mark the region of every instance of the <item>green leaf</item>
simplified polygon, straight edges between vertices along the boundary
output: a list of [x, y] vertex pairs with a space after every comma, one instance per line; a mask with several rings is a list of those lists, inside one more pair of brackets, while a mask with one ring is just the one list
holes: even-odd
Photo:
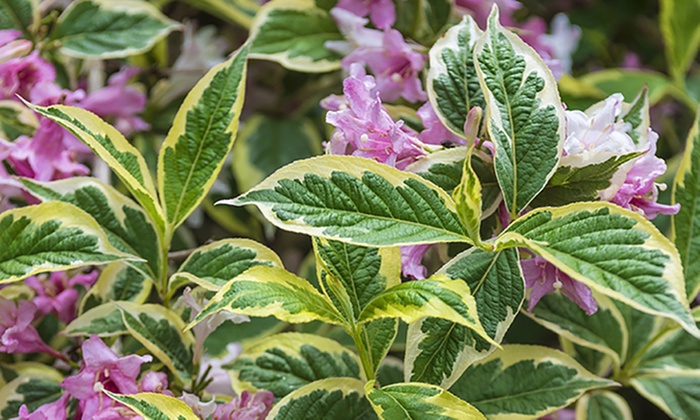
[[349, 378], [331, 378], [317, 381], [306, 385], [289, 394], [275, 405], [266, 418], [270, 420], [303, 419], [326, 420], [363, 420], [376, 419], [368, 402], [364, 396], [363, 382], [357, 379]]
[[183, 320], [174, 312], [161, 305], [151, 304], [140, 305], [129, 302], [114, 302], [121, 313], [124, 323], [130, 335], [138, 341], [173, 372], [182, 383], [187, 384], [191, 381], [193, 372], [193, 350], [195, 342], [194, 336], [191, 331], [182, 332], [186, 326]]
[[25, 178], [20, 179], [25, 188], [33, 195], [43, 201], [60, 201], [72, 204], [91, 215], [104, 231], [111, 244], [121, 251], [137, 256], [146, 261], [130, 263], [146, 277], [155, 281], [159, 276], [161, 268], [161, 244], [162, 240], [156, 228], [148, 215], [134, 202], [120, 193], [113, 187], [93, 178], [76, 177], [52, 182], [39, 182]]
[[248, 29], [252, 26], [253, 20], [260, 8], [260, 4], [252, 0], [186, 0], [186, 2], [194, 7], [204, 10], [220, 19], [224, 19]]
[[486, 104], [477, 76], [473, 52], [476, 42], [483, 33], [472, 18], [466, 15], [459, 24], [452, 27], [436, 42], [430, 50], [430, 67], [426, 84], [428, 97], [434, 110], [439, 118], [448, 129], [458, 136], [465, 137], [464, 127], [468, 111], [477, 105], [485, 110]]
[[646, 83], [631, 104], [623, 103], [623, 112], [616, 118], [630, 124], [630, 130], [627, 132], [633, 140], [635, 144], [647, 144], [648, 130], [650, 126], [649, 99], [649, 90]]
[[673, 319], [694, 335], [700, 334], [690, 314], [686, 298], [679, 255], [672, 243], [665, 237], [643, 216], [606, 202], [592, 203], [579, 203], [557, 208], [543, 208], [537, 209], [514, 221], [496, 242], [497, 249], [503, 245], [525, 247], [544, 258], [575, 280], [582, 282], [595, 291], [625, 303], [640, 311], [666, 318]]
[[350, 317], [357, 320], [361, 312], [375, 296], [389, 288], [401, 283], [401, 259], [399, 247], [378, 249], [358, 246], [336, 241], [330, 241], [319, 238], [314, 238], [314, 245], [317, 258], [317, 271], [323, 286], [325, 276], [330, 275], [338, 280], [350, 299], [351, 309]]
[[136, 260], [134, 256], [120, 251], [112, 246], [99, 226], [91, 216], [71, 204], [59, 202], [52, 202], [10, 210], [0, 214], [0, 253], [0, 284], [18, 281], [30, 276], [45, 272], [62, 271], [83, 266], [103, 264], [119, 260]]
[[635, 358], [642, 351], [644, 351], [647, 345], [665, 326], [665, 319], [648, 314], [637, 310], [619, 301], [614, 301], [615, 305], [625, 321], [625, 325], [628, 332], [627, 337], [627, 360]]
[[495, 162], [496, 174], [509, 212], [514, 216], [520, 213], [545, 186], [557, 167], [565, 134], [565, 115], [552, 73], [533, 49], [511, 32], [504, 29], [498, 22], [498, 9], [493, 8], [486, 33], [475, 46], [475, 56], [477, 60], [477, 72], [487, 105], [487, 128], [495, 147]]
[[390, 318], [382, 318], [364, 324], [360, 326], [360, 337], [362, 344], [368, 351], [368, 358], [374, 373], [378, 374], [378, 370], [381, 369], [381, 363], [386, 357], [398, 333], [398, 320]]
[[403, 382], [404, 372], [404, 366], [401, 360], [389, 355], [383, 361], [376, 373], [376, 377], [377, 383], [384, 386]]
[[669, 64], [669, 71], [676, 82], [682, 83], [686, 72], [696, 58], [700, 44], [700, 28], [697, 23], [697, 16], [700, 16], [700, 0], [661, 0], [660, 5], [660, 13], [659, 17], [661, 30], [664, 39], [666, 56]]
[[468, 234], [474, 244], [481, 246], [481, 235], [480, 235], [482, 215], [482, 191], [480, 180], [472, 166], [472, 157], [475, 153], [476, 137], [482, 114], [481, 108], [475, 107], [467, 113], [467, 119], [465, 123], [465, 132], [469, 133], [467, 137], [468, 152], [463, 164], [462, 175], [461, 181], [453, 191], [452, 195], [455, 202], [458, 215]]
[[103, 337], [109, 337], [128, 333], [127, 327], [124, 323], [120, 310], [115, 306], [115, 302], [110, 301], [85, 311], [67, 325], [62, 334], [69, 336], [81, 336], [88, 337], [94, 334]]
[[322, 153], [321, 146], [322, 140], [317, 130], [310, 119], [282, 119], [269, 117], [261, 114], [257, 114], [247, 119], [236, 141], [233, 151], [233, 160], [231, 166], [239, 191], [246, 191], [253, 187], [275, 171], [285, 165], [297, 160], [311, 157]]
[[[692, 370], [700, 372], [700, 340], [692, 336], [680, 328], [673, 328], [654, 338], [653, 344], [648, 345], [639, 358], [635, 360], [634, 372], [640, 372], [658, 370], [683, 370], [688, 371]], [[694, 312], [695, 318], [700, 320], [700, 309], [695, 308]]]
[[36, 112], [52, 120], [67, 129], [94, 151], [96, 155], [103, 159], [129, 189], [136, 199], [150, 215], [161, 232], [164, 226], [162, 210], [157, 200], [157, 195], [154, 183], [145, 160], [138, 150], [128, 142], [120, 132], [91, 112], [79, 108], [62, 105], [55, 105], [45, 108], [28, 104]]
[[426, 243], [449, 242], [469, 242], [466, 233], [458, 218], [453, 200], [442, 190], [416, 175], [407, 173], [369, 159], [347, 156], [322, 156], [293, 163], [281, 169], [246, 194], [231, 200], [225, 200], [219, 203], [236, 205], [255, 204], [270, 222], [283, 229], [367, 246], [391, 246]]
[[623, 175], [622, 183], [625, 174], [618, 171], [624, 164], [641, 156], [646, 152], [634, 152], [622, 155], [616, 154], [611, 156], [600, 162], [587, 164], [583, 166], [578, 166], [582, 163], [574, 161], [575, 156], [563, 157], [559, 166], [541, 193], [531, 203], [532, 207], [551, 206], [561, 206], [582, 201], [598, 201], [601, 192], [611, 186], [614, 176]]
[[174, 292], [179, 286], [192, 281], [210, 291], [217, 291], [227, 283], [250, 268], [261, 265], [283, 268], [282, 262], [272, 250], [254, 241], [247, 239], [223, 239], [198, 248], [183, 262], [180, 268], [170, 279], [170, 291]]
[[105, 302], [118, 301], [129, 301], [137, 303], [144, 303], [149, 296], [152, 288], [153, 282], [138, 271], [122, 262], [115, 262], [107, 266], [101, 273], [97, 281], [88, 291], [81, 301], [79, 312], [81, 314], [88, 310], [98, 306]]
[[258, 266], [250, 269], [229, 282], [219, 290], [216, 294], [187, 327], [189, 329], [211, 314], [217, 313], [224, 310], [229, 312], [260, 317], [272, 315], [281, 320], [293, 323], [301, 323], [319, 320], [334, 324], [342, 325], [344, 321], [330, 301], [305, 280], [279, 268], [263, 266]]
[[584, 395], [578, 402], [576, 406], [576, 418], [591, 420], [606, 420], [610, 419], [625, 420], [633, 420], [632, 412], [626, 401], [619, 395], [615, 393], [607, 391], [597, 391]]
[[696, 114], [695, 121], [686, 140], [686, 147], [681, 164], [675, 176], [672, 195], [672, 202], [681, 204], [680, 211], [672, 217], [672, 239], [679, 251], [683, 267], [683, 272], [685, 280], [685, 292], [688, 299], [694, 299], [700, 292], [700, 111]]
[[515, 345], [506, 345], [487, 358], [471, 366], [465, 373], [449, 390], [456, 395], [472, 404], [489, 418], [536, 418], [555, 411], [568, 405], [589, 390], [616, 385], [612, 381], [597, 377], [587, 371], [569, 356], [559, 351], [539, 346]]
[[408, 324], [426, 316], [430, 316], [451, 321], [467, 327], [488, 341], [492, 341], [484, 330], [479, 321], [476, 310], [476, 305], [469, 288], [462, 280], [452, 280], [441, 274], [424, 280], [403, 283], [390, 288], [374, 297], [363, 310], [357, 321], [361, 323], [383, 318], [399, 318]]
[[[473, 248], [457, 256], [439, 271], [453, 279], [463, 279], [468, 285], [474, 297], [479, 318], [486, 333], [496, 343], [500, 343], [518, 312], [523, 301], [525, 284], [521, 273], [517, 251], [513, 249], [491, 253]], [[409, 326], [406, 355], [406, 380], [430, 383], [448, 389], [472, 363], [485, 357], [496, 349], [496, 346], [480, 337], [468, 328], [450, 321], [434, 318], [425, 318]]]
[[256, 16], [250, 36], [253, 40], [250, 57], [260, 59], [274, 61], [291, 70], [304, 72], [321, 73], [339, 69], [341, 56], [337, 53], [328, 49], [325, 44], [330, 41], [340, 41], [344, 40], [334, 20], [327, 11], [316, 6], [314, 0], [274, 0], [265, 5]]
[[[0, 100], [0, 131], [7, 140], [12, 140], [22, 135], [32, 136], [38, 127], [38, 122], [36, 117], [33, 112], [19, 102], [8, 100]], [[0, 1], [0, 9], [2, 6], [2, 1]]]
[[628, 334], [624, 318], [612, 301], [601, 295], [595, 293], [594, 297], [598, 305], [598, 309], [594, 314], [589, 316], [576, 304], [561, 294], [557, 293], [544, 296], [533, 309], [531, 313], [523, 312], [538, 323], [571, 341], [577, 344], [588, 347], [610, 356], [618, 369], [627, 356]]
[[26, 34], [29, 30], [35, 30], [40, 18], [38, 8], [35, 0], [0, 0], [0, 30], [13, 29], [21, 31]]
[[126, 395], [118, 394], [105, 390], [104, 392], [113, 399], [125, 405], [133, 410], [144, 419], [149, 420], [198, 420], [199, 418], [186, 403], [176, 398], [167, 395], [147, 392]]
[[613, 369], [613, 361], [611, 357], [605, 354], [587, 347], [581, 346], [572, 342], [565, 338], [560, 336], [559, 338], [560, 346], [564, 352], [572, 357], [586, 369], [596, 375], [605, 377], [608, 376]]
[[632, 387], [643, 396], [660, 408], [672, 418], [685, 419], [696, 419], [700, 413], [700, 371], [694, 370], [667, 370], [636, 376], [629, 381]]
[[249, 47], [246, 43], [229, 60], [214, 67], [202, 78], [188, 94], [175, 117], [172, 127], [162, 145], [158, 160], [158, 187], [169, 231], [173, 232], [197, 206], [204, 198], [211, 187], [233, 145], [238, 127], [245, 89], [246, 71], [246, 60]]
[[411, 38], [417, 40], [425, 45], [431, 45], [435, 39], [440, 34], [452, 15], [452, 2], [448, 0], [403, 0], [394, 2], [396, 10], [396, 21], [393, 26], [401, 32]]
[[[60, 398], [63, 392], [63, 387], [60, 385], [61, 377], [59, 373], [58, 376], [35, 372], [31, 374], [22, 375], [12, 380], [0, 388], [0, 418], [5, 419], [17, 418], [18, 412], [21, 406], [25, 404], [31, 413], [41, 406], [52, 402]], [[45, 369], [49, 369], [45, 365]], [[55, 372], [51, 369], [51, 373]]]
[[454, 420], [468, 419], [472, 420], [487, 419], [476, 408], [447, 391], [433, 385], [421, 383], [403, 383], [395, 384], [381, 388], [375, 388], [375, 381], [370, 381], [365, 386], [365, 391], [374, 409], [382, 420], [405, 420], [427, 418], [438, 420]]
[[283, 333], [245, 343], [242, 352], [230, 366], [232, 377], [232, 385], [237, 394], [247, 391], [269, 390], [279, 399], [304, 386], [322, 379], [337, 377], [350, 377], [360, 379], [360, 361], [356, 355], [335, 341], [316, 335], [297, 333]]
[[[456, 147], [432, 153], [410, 165], [404, 170], [415, 173], [451, 194], [461, 181], [464, 163], [467, 152], [467, 147]], [[471, 157], [471, 166], [479, 178], [481, 184], [482, 220], [494, 213], [501, 201], [501, 195], [494, 170], [493, 161], [491, 157], [483, 151], [475, 150]]]
[[113, 1], [109, 0], [80, 0], [70, 4], [60, 16], [51, 35], [52, 40], [60, 44], [62, 53], [72, 57], [105, 59], [125, 57], [146, 51], [180, 25], [167, 18], [154, 7], [144, 1], [128, 0]]
[[628, 69], [606, 69], [600, 71], [588, 73], [580, 78], [581, 83], [591, 86], [600, 90], [602, 95], [596, 99], [602, 99], [614, 93], [622, 93], [624, 97], [629, 98], [635, 97], [646, 85], [648, 87], [649, 105], [654, 105], [660, 101], [664, 96], [670, 93], [676, 94], [678, 89], [673, 87], [671, 80], [664, 74], [648, 70]]

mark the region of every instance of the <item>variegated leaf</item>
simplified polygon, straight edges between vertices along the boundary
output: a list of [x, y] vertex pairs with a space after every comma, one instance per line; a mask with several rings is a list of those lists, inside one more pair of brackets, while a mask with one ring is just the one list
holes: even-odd
[[222, 18], [231, 22], [239, 25], [247, 29], [251, 27], [253, 20], [260, 8], [260, 4], [254, 0], [187, 0], [187, 2], [193, 6], [206, 11], [219, 18]]
[[358, 419], [367, 420], [376, 419], [369, 404], [364, 395], [363, 382], [357, 379], [349, 378], [331, 378], [313, 382], [302, 387], [289, 394], [276, 404], [266, 418], [270, 420], [303, 419], [333, 420]]
[[122, 262], [115, 262], [107, 266], [100, 274], [97, 281], [88, 291], [81, 301], [79, 309], [79, 315], [106, 302], [119, 301], [129, 301], [137, 303], [144, 303], [150, 294], [154, 282], [132, 267]]
[[146, 392], [126, 395], [112, 392], [105, 390], [104, 392], [113, 399], [125, 405], [133, 410], [144, 419], [149, 420], [198, 420], [199, 418], [186, 403], [174, 397], [162, 394]]
[[124, 322], [121, 313], [115, 302], [107, 302], [85, 311], [67, 325], [62, 334], [69, 336], [80, 336], [89, 337], [93, 335], [97, 335], [101, 337], [107, 337], [129, 333]]
[[576, 406], [576, 418], [591, 420], [605, 420], [609, 419], [624, 420], [633, 420], [632, 412], [627, 402], [618, 394], [607, 391], [593, 391], [595, 392], [585, 394], [578, 402]]
[[0, 30], [15, 29], [26, 33], [36, 30], [40, 20], [39, 10], [38, 5], [36, 0], [2, 0], [0, 3]]

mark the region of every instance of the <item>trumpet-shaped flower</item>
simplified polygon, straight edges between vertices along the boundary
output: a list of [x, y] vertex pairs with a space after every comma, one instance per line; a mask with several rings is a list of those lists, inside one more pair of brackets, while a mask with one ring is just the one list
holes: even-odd
[[248, 391], [243, 391], [240, 396], [236, 396], [228, 403], [217, 406], [211, 420], [264, 420], [271, 409], [274, 399], [274, 394], [269, 391], [259, 391], [254, 394]]
[[99, 271], [92, 271], [92, 272], [69, 277], [67, 272], [55, 272], [48, 275], [36, 276], [25, 279], [25, 283], [36, 291], [37, 295], [33, 301], [41, 313], [46, 314], [52, 312], [56, 313], [60, 321], [67, 323], [73, 320], [76, 315], [76, 304], [78, 297], [78, 291], [75, 287], [79, 285], [88, 288], [96, 281]]
[[391, 0], [339, 0], [336, 7], [349, 11], [358, 16], [363, 17], [369, 15], [372, 22], [377, 28], [386, 29], [392, 26], [396, 19], [396, 13], [394, 5]]
[[375, 86], [374, 78], [366, 75], [362, 66], [356, 64], [351, 67], [351, 76], [345, 79], [343, 83], [345, 97], [331, 96], [321, 103], [329, 111], [325, 120], [336, 128], [326, 147], [330, 154], [352, 155], [370, 158], [401, 169], [427, 153], [423, 144], [418, 138], [416, 133], [403, 125], [402, 121], [397, 122], [393, 120], [377, 95], [372, 93]]
[[34, 321], [37, 309], [33, 303], [26, 300], [20, 300], [17, 304], [13, 301], [0, 297], [0, 353], [33, 353], [38, 352], [47, 353], [55, 357], [64, 357], [44, 343], [32, 323]]
[[376, 78], [376, 89], [380, 94], [383, 101], [393, 101], [401, 97], [411, 102], [422, 101], [426, 100], [426, 95], [422, 87], [419, 75], [425, 65], [425, 58], [410, 45], [406, 43], [401, 33], [393, 29], [388, 29], [381, 31], [365, 28], [368, 21], [342, 9], [334, 8], [331, 12], [348, 41], [327, 43], [328, 47], [346, 55], [341, 62], [344, 67], [349, 69], [353, 64], [360, 64], [369, 68]]
[[83, 343], [82, 347], [83, 357], [83, 367], [77, 375], [66, 378], [62, 383], [66, 391], [79, 401], [78, 406], [84, 420], [115, 415], [121, 415], [120, 405], [101, 391], [105, 390], [122, 394], [131, 394], [139, 392], [139, 386], [136, 379], [140, 371], [141, 364], [153, 360], [150, 355], [143, 356], [133, 355], [119, 357], [98, 337], [94, 335]]
[[529, 297], [528, 310], [530, 312], [544, 295], [557, 291], [561, 293], [580, 307], [590, 316], [597, 311], [598, 307], [590, 289], [582, 283], [574, 280], [538, 255], [520, 262], [527, 289], [531, 289]]
[[68, 393], [64, 393], [61, 397], [53, 402], [42, 405], [32, 412], [30, 414], [28, 407], [24, 404], [20, 407], [18, 415], [20, 415], [15, 420], [67, 420], [67, 406], [70, 395]]

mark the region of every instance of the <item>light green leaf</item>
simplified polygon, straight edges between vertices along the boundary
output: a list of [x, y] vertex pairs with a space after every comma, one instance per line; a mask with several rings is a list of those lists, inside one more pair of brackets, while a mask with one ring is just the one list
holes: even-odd
[[546, 65], [533, 49], [511, 32], [501, 27], [498, 21], [498, 9], [493, 7], [486, 33], [477, 43], [474, 54], [477, 60], [477, 72], [487, 105], [487, 128], [495, 147], [495, 162], [496, 174], [509, 212], [514, 216], [520, 213], [545, 186], [557, 167], [565, 134], [565, 115], [554, 78]]
[[230, 366], [232, 377], [232, 384], [235, 392], [266, 390], [271, 391], [279, 399], [304, 386], [318, 380], [336, 377], [350, 377], [360, 379], [360, 361], [356, 355], [335, 341], [316, 335], [297, 333], [283, 333], [245, 343], [242, 352]]
[[597, 377], [587, 371], [569, 356], [559, 351], [545, 347], [521, 345], [506, 345], [485, 359], [480, 361], [470, 367], [460, 379], [450, 389], [455, 395], [469, 402], [491, 419], [507, 418], [512, 419], [527, 419], [536, 418], [555, 411], [568, 405], [583, 395], [586, 391], [615, 385], [612, 381]]
[[229, 60], [214, 67], [202, 78], [188, 94], [176, 115], [171, 128], [161, 147], [158, 160], [158, 186], [169, 232], [173, 232], [204, 198], [211, 187], [233, 145], [237, 131], [244, 98], [246, 74], [246, 59], [249, 47], [245, 43]]
[[475, 106], [486, 109], [486, 103], [477, 76], [473, 52], [476, 42], [483, 33], [472, 18], [466, 15], [459, 24], [452, 27], [436, 42], [430, 50], [430, 67], [426, 84], [428, 97], [434, 110], [439, 118], [447, 128], [455, 134], [464, 138], [465, 134], [464, 125], [466, 120], [467, 112]]
[[279, 268], [257, 265], [225, 284], [187, 327], [189, 329], [211, 314], [224, 311], [252, 316], [262, 317], [271, 315], [283, 321], [294, 323], [301, 323], [319, 320], [334, 324], [342, 325], [344, 321], [330, 301], [305, 280]]
[[466, 118], [465, 129], [467, 133], [467, 145], [468, 149], [467, 156], [464, 160], [461, 181], [453, 191], [452, 195], [455, 202], [458, 215], [462, 223], [465, 227], [473, 243], [479, 246], [481, 245], [481, 237], [480, 233], [482, 214], [482, 190], [480, 181], [476, 173], [472, 167], [472, 157], [475, 152], [476, 136], [481, 119], [482, 113], [481, 108], [475, 107], [469, 111]]
[[[408, 166], [405, 171], [415, 173], [451, 194], [461, 181], [464, 163], [467, 152], [467, 147], [455, 147], [430, 154]], [[501, 195], [494, 170], [492, 158], [484, 151], [475, 150], [472, 155], [471, 166], [479, 178], [481, 184], [482, 220], [494, 213], [501, 201]]]
[[686, 72], [696, 57], [700, 46], [700, 29], [697, 18], [700, 14], [700, 0], [661, 0], [660, 5], [660, 13], [659, 17], [661, 30], [664, 38], [666, 56], [669, 64], [669, 71], [676, 82], [682, 83]]
[[[640, 372], [658, 370], [684, 370], [688, 371], [693, 370], [700, 372], [700, 340], [692, 336], [680, 328], [672, 328], [654, 339], [653, 343], [649, 347], [645, 348], [640, 358], [635, 359], [635, 372]], [[700, 309], [693, 310], [696, 320], [700, 318]]]
[[85, 212], [70, 204], [59, 202], [52, 202], [10, 210], [0, 214], [0, 253], [0, 284], [18, 281], [30, 276], [45, 272], [61, 271], [89, 265], [99, 265], [119, 260], [134, 260], [138, 258], [123, 252], [110, 245], [108, 239], [93, 218]]
[[576, 406], [576, 418], [591, 420], [606, 420], [610, 419], [623, 420], [633, 420], [632, 412], [627, 402], [619, 395], [615, 393], [607, 391], [596, 391], [594, 392], [585, 394], [578, 402]]
[[145, 262], [130, 263], [145, 276], [154, 281], [159, 278], [161, 267], [161, 248], [162, 239], [150, 218], [138, 205], [112, 187], [94, 178], [75, 177], [51, 182], [39, 182], [25, 178], [19, 179], [26, 188], [33, 195], [43, 201], [60, 201], [72, 204], [83, 210], [92, 216], [104, 231], [112, 245], [119, 250], [142, 258]]
[[681, 204], [680, 211], [672, 217], [672, 238], [679, 252], [683, 266], [683, 272], [685, 280], [685, 293], [689, 299], [694, 299], [700, 292], [700, 111], [696, 114], [695, 121], [686, 140], [686, 147], [681, 164], [675, 176], [672, 195], [672, 202]]
[[632, 387], [643, 396], [660, 408], [672, 418], [683, 419], [696, 419], [700, 413], [700, 370], [665, 370], [636, 376], [629, 381]]
[[615, 154], [605, 159], [605, 156], [601, 156], [601, 162], [587, 164], [580, 166], [581, 162], [574, 161], [575, 156], [561, 158], [561, 163], [541, 193], [531, 203], [532, 207], [549, 206], [561, 206], [582, 201], [595, 201], [600, 199], [600, 192], [611, 186], [614, 177], [621, 175], [624, 181], [624, 173], [620, 174], [619, 170], [621, 166], [643, 155], [646, 152], [635, 152], [622, 155]]
[[231, 166], [239, 191], [246, 191], [253, 187], [275, 171], [283, 166], [300, 159], [308, 158], [321, 153], [322, 140], [317, 130], [310, 119], [282, 119], [269, 117], [261, 114], [257, 114], [247, 119], [237, 139], [233, 149], [233, 160]]
[[426, 243], [449, 242], [469, 242], [468, 237], [458, 218], [453, 200], [442, 190], [416, 175], [404, 172], [369, 159], [349, 156], [323, 156], [295, 162], [284, 167], [247, 193], [237, 198], [219, 202], [234, 205], [255, 204], [270, 222], [283, 229], [367, 246], [391, 246]]
[[426, 418], [438, 420], [472, 420], [487, 419], [476, 408], [447, 391], [433, 385], [421, 383], [400, 383], [377, 389], [373, 380], [365, 384], [365, 391], [374, 409], [382, 420], [406, 420]]
[[364, 396], [363, 382], [357, 379], [349, 378], [331, 378], [317, 381], [306, 385], [289, 394], [275, 405], [266, 418], [270, 420], [303, 419], [326, 420], [365, 420], [376, 419], [368, 402]]
[[666, 320], [662, 318], [639, 311], [626, 304], [614, 300], [615, 305], [625, 321], [626, 328], [628, 332], [627, 337], [628, 342], [627, 347], [627, 359], [629, 360], [638, 356], [641, 351], [645, 351], [647, 345], [666, 325]]
[[115, 302], [110, 301], [85, 311], [67, 325], [62, 334], [69, 336], [83, 336], [88, 337], [94, 334], [103, 337], [107, 337], [129, 333], [124, 322], [120, 310], [115, 306]]
[[580, 78], [580, 82], [594, 87], [600, 90], [602, 94], [598, 99], [602, 99], [614, 93], [622, 93], [625, 98], [630, 98], [634, 97], [647, 85], [650, 105], [654, 105], [660, 101], [664, 96], [670, 93], [677, 94], [677, 88], [674, 88], [668, 77], [664, 74], [648, 70], [628, 69], [606, 69], [600, 71], [588, 73]]
[[21, 406], [25, 404], [31, 413], [44, 404], [50, 403], [60, 398], [63, 392], [63, 388], [60, 384], [62, 378], [60, 374], [47, 366], [44, 366], [45, 373], [34, 372], [22, 375], [10, 381], [0, 388], [0, 418], [5, 419], [10, 419], [17, 418], [18, 412]]
[[340, 41], [344, 39], [333, 19], [327, 11], [316, 6], [314, 0], [273, 0], [265, 5], [256, 16], [250, 36], [253, 40], [250, 57], [278, 62], [287, 69], [304, 72], [321, 73], [339, 69], [341, 55], [326, 48], [326, 42], [333, 41]]
[[104, 392], [113, 399], [125, 405], [133, 410], [139, 415], [146, 420], [198, 420], [199, 418], [186, 403], [174, 397], [162, 394], [152, 393], [146, 392], [128, 395], [118, 394], [105, 390]]
[[[0, 100], [0, 133], [3, 133], [5, 139], [10, 140], [15, 139], [21, 135], [25, 135], [32, 136], [38, 127], [38, 122], [34, 113], [29, 109], [18, 102], [9, 100]], [[0, 0], [0, 9], [4, 3]]]
[[141, 305], [130, 302], [114, 302], [121, 313], [124, 323], [130, 335], [138, 341], [173, 372], [182, 383], [187, 384], [191, 381], [193, 373], [193, 350], [195, 342], [194, 336], [191, 331], [182, 332], [186, 326], [185, 322], [174, 312], [161, 305], [155, 304], [149, 304]]
[[33, 110], [66, 128], [87, 145], [100, 157], [104, 160], [129, 189], [136, 199], [152, 217], [161, 232], [164, 225], [162, 211], [157, 199], [155, 185], [145, 160], [138, 150], [128, 142], [120, 132], [91, 112], [79, 108], [62, 105], [55, 105], [45, 108], [28, 104]]
[[144, 303], [149, 296], [152, 288], [153, 282], [141, 273], [130, 266], [122, 262], [115, 262], [107, 266], [101, 273], [97, 281], [88, 291], [81, 301], [79, 312], [81, 314], [88, 310], [110, 301], [129, 301], [137, 303]]
[[582, 282], [595, 291], [625, 303], [640, 311], [677, 321], [692, 334], [700, 336], [689, 310], [684, 287], [682, 269], [678, 252], [670, 241], [665, 237], [643, 216], [606, 202], [592, 203], [579, 203], [557, 208], [543, 208], [537, 209], [514, 221], [496, 242], [496, 247], [516, 245], [527, 248], [553, 264], [575, 280]]
[[27, 33], [28, 30], [35, 30], [40, 18], [36, 0], [0, 0], [0, 30], [13, 29]]
[[248, 29], [250, 28], [257, 13], [261, 5], [253, 0], [187, 0], [187, 3], [193, 6], [206, 11], [218, 18], [224, 19]]
[[396, 21], [394, 27], [407, 36], [420, 42], [424, 45], [431, 45], [435, 39], [440, 34], [452, 15], [452, 8], [453, 2], [449, 0], [404, 0], [394, 2], [396, 9]]
[[167, 18], [147, 2], [135, 0], [80, 0], [70, 4], [60, 16], [51, 35], [52, 40], [59, 43], [64, 54], [74, 57], [107, 59], [125, 57], [146, 51], [180, 25]]
[[613, 369], [613, 361], [611, 357], [605, 354], [587, 347], [581, 346], [572, 342], [565, 338], [560, 336], [559, 338], [560, 346], [565, 353], [572, 357], [586, 369], [596, 375], [604, 377], [609, 376]]
[[557, 293], [544, 296], [530, 312], [523, 312], [538, 323], [571, 341], [577, 344], [588, 347], [610, 356], [618, 369], [627, 356], [628, 334], [624, 318], [613, 302], [604, 296], [595, 293], [594, 297], [598, 305], [598, 310], [592, 315], [588, 315], [576, 304], [561, 294]]
[[[513, 249], [491, 253], [473, 248], [457, 256], [439, 271], [453, 279], [463, 279], [468, 285], [474, 297], [479, 318], [486, 333], [496, 343], [500, 343], [518, 312], [523, 301], [525, 284], [521, 273], [517, 251]], [[407, 340], [405, 380], [430, 383], [448, 389], [472, 363], [485, 357], [497, 348], [470, 330], [463, 326], [447, 320], [434, 318], [425, 318], [410, 325]]]
[[178, 271], [170, 277], [170, 291], [174, 292], [179, 286], [192, 281], [210, 291], [217, 291], [227, 283], [251, 267], [262, 265], [273, 267], [283, 268], [282, 262], [272, 250], [254, 241], [247, 239], [224, 239], [206, 245], [196, 249], [182, 264]]
[[493, 342], [484, 330], [479, 321], [476, 310], [476, 304], [466, 283], [460, 280], [452, 280], [441, 274], [428, 279], [403, 283], [390, 288], [374, 297], [361, 312], [358, 321], [362, 323], [382, 318], [399, 318], [407, 323], [414, 322], [423, 317], [430, 316], [451, 321], [467, 327], [488, 341]]

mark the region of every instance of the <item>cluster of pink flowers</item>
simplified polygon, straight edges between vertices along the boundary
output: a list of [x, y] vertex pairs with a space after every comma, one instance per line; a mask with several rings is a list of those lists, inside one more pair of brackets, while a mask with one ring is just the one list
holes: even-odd
[[[19, 102], [21, 97], [35, 104], [43, 106], [62, 104], [75, 106], [91, 111], [104, 118], [110, 119], [117, 129], [128, 135], [149, 127], [138, 115], [145, 107], [146, 99], [143, 93], [127, 82], [140, 71], [136, 68], [126, 68], [110, 77], [107, 86], [88, 93], [81, 89], [73, 91], [61, 88], [56, 81], [56, 72], [53, 65], [40, 56], [39, 52], [32, 49], [31, 41], [19, 39], [21, 32], [14, 30], [1, 30], [0, 35], [0, 99]], [[85, 164], [92, 156], [90, 149], [64, 129], [46, 118], [39, 117], [36, 132], [31, 136], [23, 135], [14, 140], [0, 138], [0, 158], [9, 165], [15, 175], [46, 181], [89, 174], [91, 170]], [[10, 207], [8, 198], [19, 196], [21, 192], [20, 185], [10, 177], [3, 165], [0, 165], [0, 193], [3, 197], [0, 203], [0, 210]], [[32, 201], [31, 197], [26, 196], [26, 200]]]
[[[583, 166], [603, 162], [611, 157], [636, 152], [644, 153], [640, 157], [621, 167], [613, 177], [610, 187], [599, 192], [599, 198], [636, 212], [651, 220], [659, 214], [676, 214], [680, 208], [680, 204], [668, 205], [657, 203], [658, 193], [666, 185], [655, 183], [656, 178], [666, 173], [666, 163], [655, 155], [658, 136], [650, 127], [636, 144], [630, 135], [632, 127], [620, 118], [623, 108], [623, 95], [614, 93], [597, 106], [592, 107], [590, 111], [566, 111], [567, 135], [563, 148], [562, 166]], [[531, 289], [528, 309], [532, 310], [537, 303], [544, 295], [559, 290], [565, 296], [574, 302], [590, 315], [597, 310], [597, 305], [589, 288], [583, 284], [574, 280], [540, 257], [535, 257], [521, 262], [527, 286]]]

